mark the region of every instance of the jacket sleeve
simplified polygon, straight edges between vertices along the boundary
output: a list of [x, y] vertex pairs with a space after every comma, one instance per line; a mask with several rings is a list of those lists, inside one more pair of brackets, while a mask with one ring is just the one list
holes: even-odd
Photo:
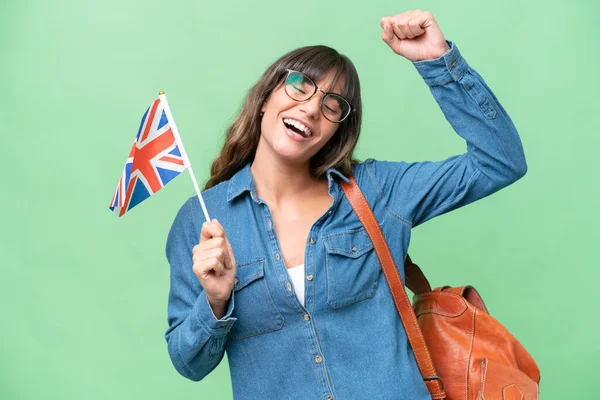
[[513, 122], [483, 79], [462, 57], [457, 46], [451, 41], [447, 41], [451, 48], [437, 59], [412, 62], [427, 85], [449, 123], [458, 135], [465, 139], [467, 151], [463, 154], [455, 155], [441, 161], [405, 162], [365, 160], [366, 169], [382, 200], [388, 209], [414, 227], [434, 217], [463, 206], [489, 195], [509, 185], [525, 175], [527, 167], [521, 141]]
[[221, 319], [217, 319], [212, 310], [205, 292], [193, 272], [192, 249], [199, 239], [199, 230], [195, 227], [192, 208], [192, 199], [190, 199], [180, 209], [172, 225], [167, 239], [166, 250], [166, 255], [170, 265], [170, 288], [168, 300], [168, 328], [165, 335], [171, 360], [176, 370], [185, 377], [194, 381], [199, 381], [207, 375], [219, 364], [223, 357], [228, 333], [237, 318], [231, 316], [234, 306], [234, 296], [232, 292], [226, 313]]

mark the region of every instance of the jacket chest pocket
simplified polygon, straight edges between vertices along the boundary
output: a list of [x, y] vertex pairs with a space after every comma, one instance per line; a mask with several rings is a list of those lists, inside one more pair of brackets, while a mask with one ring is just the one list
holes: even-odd
[[235, 340], [254, 336], [281, 329], [284, 321], [283, 317], [277, 308], [271, 297], [264, 275], [264, 259], [257, 259], [237, 265], [236, 280], [233, 288], [234, 292], [234, 307], [232, 316], [237, 318], [230, 331], [230, 337]]
[[359, 301], [373, 298], [377, 290], [381, 268], [371, 240], [364, 228], [361, 229], [324, 237], [326, 252], [327, 288], [327, 302], [333, 308], [340, 308]]

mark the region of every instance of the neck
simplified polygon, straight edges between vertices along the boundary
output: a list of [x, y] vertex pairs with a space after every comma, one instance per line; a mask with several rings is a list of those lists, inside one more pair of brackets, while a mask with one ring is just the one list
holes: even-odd
[[316, 178], [311, 174], [309, 163], [294, 164], [276, 157], [270, 158], [260, 157], [258, 153], [250, 167], [259, 197], [271, 204], [276, 205], [291, 200], [299, 200], [304, 196], [314, 193], [318, 185], [325, 180]]

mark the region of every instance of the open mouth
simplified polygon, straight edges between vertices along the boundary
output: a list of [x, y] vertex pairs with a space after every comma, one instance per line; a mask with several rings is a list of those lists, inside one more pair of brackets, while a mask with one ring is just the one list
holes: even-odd
[[283, 122], [286, 128], [287, 128], [293, 132], [305, 138], [308, 138], [312, 136], [312, 133], [310, 129], [301, 123], [295, 120], [289, 118], [285, 118], [284, 117]]

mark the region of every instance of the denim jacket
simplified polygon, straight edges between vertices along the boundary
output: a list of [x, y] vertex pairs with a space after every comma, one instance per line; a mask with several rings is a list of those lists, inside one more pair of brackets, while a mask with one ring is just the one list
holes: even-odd
[[[227, 351], [234, 399], [346, 400], [351, 399], [430, 399], [370, 239], [341, 190], [340, 181], [349, 179], [334, 168], [327, 171], [331, 206], [313, 224], [306, 239], [305, 258], [305, 292], [304, 307], [298, 300], [286, 269], [268, 205], [257, 194], [249, 163], [231, 178], [203, 192], [207, 209], [224, 227], [237, 261], [237, 275], [226, 313], [220, 320], [215, 317], [204, 292], [192, 270], [192, 249], [199, 241], [199, 234], [204, 218], [198, 199], [192, 196], [179, 210], [168, 236], [166, 248], [171, 282], [168, 303], [168, 328], [165, 335], [172, 364], [180, 374], [194, 381], [200, 381], [219, 364]], [[404, 275], [403, 264], [408, 248], [412, 228], [432, 218], [485, 197], [510, 184], [524, 175], [527, 168], [520, 139], [510, 118], [480, 75], [468, 65], [453, 42], [447, 41], [451, 48], [438, 59], [413, 62], [451, 125], [466, 142], [467, 152], [436, 162], [412, 162], [367, 160], [353, 166], [353, 175], [372, 208], [386, 238], [402, 279]]]

